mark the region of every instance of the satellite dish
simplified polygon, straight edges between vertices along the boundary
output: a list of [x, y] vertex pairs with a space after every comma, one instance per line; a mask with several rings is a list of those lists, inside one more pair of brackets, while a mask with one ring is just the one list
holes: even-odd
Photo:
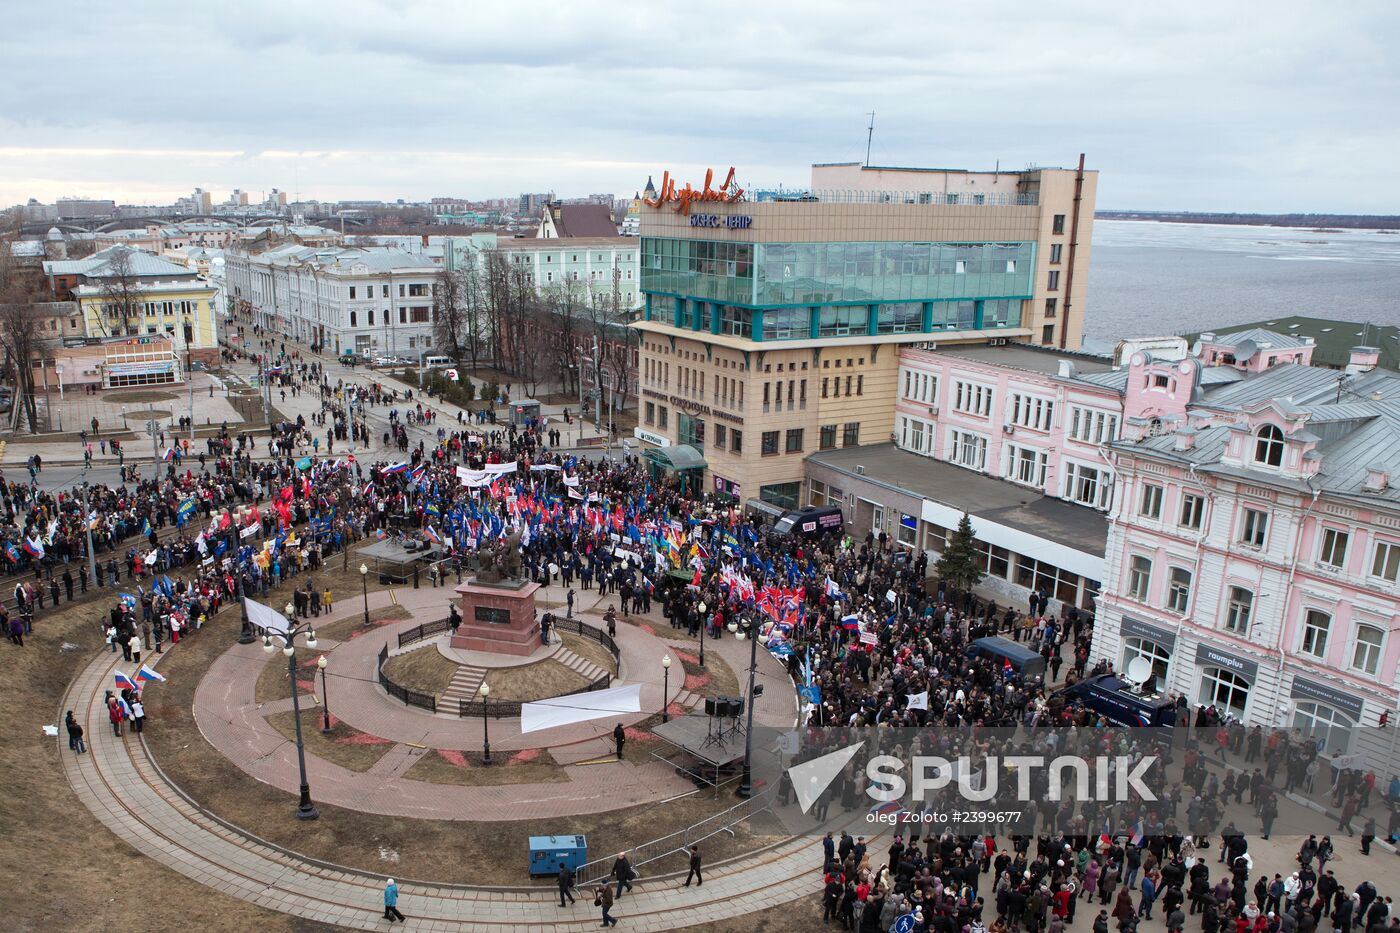
[[1147, 659], [1140, 656], [1134, 658], [1127, 666], [1127, 678], [1132, 682], [1138, 684], [1144, 683], [1153, 677], [1152, 663]]

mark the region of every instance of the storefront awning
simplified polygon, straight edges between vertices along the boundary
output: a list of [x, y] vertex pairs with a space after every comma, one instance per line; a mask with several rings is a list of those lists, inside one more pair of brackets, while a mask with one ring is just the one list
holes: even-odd
[[702, 454], [691, 445], [674, 445], [669, 447], [646, 450], [643, 454], [644, 459], [670, 471], [680, 471], [697, 469], [702, 470], [706, 468], [707, 464]]

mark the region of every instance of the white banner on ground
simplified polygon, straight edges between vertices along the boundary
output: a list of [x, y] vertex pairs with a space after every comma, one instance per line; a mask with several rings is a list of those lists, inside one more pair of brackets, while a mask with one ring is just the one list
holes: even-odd
[[276, 633], [285, 634], [291, 626], [285, 616], [270, 607], [264, 605], [245, 597], [245, 607], [250, 622], [254, 627]]
[[592, 692], [572, 695], [523, 704], [521, 716], [521, 732], [526, 733], [625, 714], [640, 713], [640, 684], [633, 684]]

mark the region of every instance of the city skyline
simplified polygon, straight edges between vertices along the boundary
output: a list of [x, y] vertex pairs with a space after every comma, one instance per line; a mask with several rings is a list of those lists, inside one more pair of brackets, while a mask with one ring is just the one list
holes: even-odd
[[732, 164], [747, 185], [804, 187], [811, 163], [865, 159], [868, 111], [876, 112], [871, 164], [1023, 169], [1028, 164], [1071, 165], [1082, 150], [1104, 179], [1099, 206], [1108, 209], [1395, 213], [1400, 205], [1373, 192], [1395, 190], [1397, 130], [1377, 117], [1394, 94], [1397, 70], [1384, 51], [1400, 14], [1383, 4], [1349, 4], [1314, 20], [1310, 3], [1270, 5], [1268, 16], [1225, 21], [1204, 2], [1166, 10], [1121, 10], [1095, 3], [1017, 7], [996, 23], [943, 11], [889, 7], [888, 17], [864, 17], [856, 36], [841, 5], [751, 8], [712, 3], [702, 19], [686, 19], [682, 8], [650, 7], [580, 4], [539, 17], [504, 11], [362, 3], [333, 6], [315, 2], [205, 10], [151, 2], [137, 18], [97, 4], [61, 21], [43, 9], [16, 8], [3, 45], [15, 77], [1, 93], [0, 204], [75, 196], [161, 204], [200, 186], [221, 196], [236, 186], [255, 194], [276, 187], [307, 200], [485, 198], [549, 189], [565, 197], [609, 190], [624, 198], [666, 168], [684, 180]]

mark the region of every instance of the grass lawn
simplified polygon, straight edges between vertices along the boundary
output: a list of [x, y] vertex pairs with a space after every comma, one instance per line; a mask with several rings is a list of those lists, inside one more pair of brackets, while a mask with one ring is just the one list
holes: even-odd
[[681, 658], [685, 679], [685, 687], [694, 693], [706, 696], [721, 695], [741, 695], [738, 679], [726, 661], [716, 653], [708, 653], [706, 657], [706, 666], [701, 668], [698, 663], [685, 658]]
[[448, 686], [459, 665], [448, 659], [432, 644], [426, 644], [402, 655], [390, 656], [382, 668], [391, 681], [412, 690], [439, 697]]
[[586, 687], [589, 683], [584, 677], [555, 660], [547, 659], [533, 664], [516, 667], [491, 670], [486, 676], [485, 681], [490, 687], [490, 699], [495, 700], [518, 701], [531, 701], [564, 695]]
[[[302, 731], [306, 754], [316, 756], [356, 772], [365, 772], [396, 744], [388, 741], [376, 743], [358, 741], [364, 734], [338, 721], [333, 721], [331, 733], [327, 735], [320, 731], [323, 722], [321, 706], [301, 709]], [[294, 714], [289, 711], [266, 716], [266, 721], [291, 742], [295, 742]]]
[[[142, 856], [137, 840], [115, 836], [75, 797], [62, 770], [60, 755], [68, 755], [66, 739], [45, 737], [44, 724], [62, 725], [61, 702], [68, 683], [104, 647], [92, 619], [109, 606], [105, 599], [58, 611], [38, 611], [33, 635], [26, 638], [24, 648], [3, 644], [10, 710], [0, 721], [0, 770], [18, 780], [15, 793], [0, 795], [0, 862], [6, 881], [5, 928], [24, 931], [109, 929], [113, 918], [140, 916], [142, 925], [151, 929], [330, 931], [329, 925], [299, 920], [259, 908], [199, 884]], [[239, 615], [236, 609], [223, 612], [197, 635], [168, 650], [171, 659], [205, 644], [228, 646], [239, 631]], [[177, 724], [163, 720], [157, 686], [151, 688], [148, 739]]]
[[439, 751], [430, 749], [424, 751], [420, 758], [405, 774], [405, 778], [433, 783], [473, 786], [495, 786], [513, 784], [557, 782], [567, 781], [568, 777], [563, 768], [554, 761], [547, 750], [541, 750], [532, 758], [533, 752], [494, 755], [491, 766], [483, 765], [481, 753], [466, 753], [450, 750]]

